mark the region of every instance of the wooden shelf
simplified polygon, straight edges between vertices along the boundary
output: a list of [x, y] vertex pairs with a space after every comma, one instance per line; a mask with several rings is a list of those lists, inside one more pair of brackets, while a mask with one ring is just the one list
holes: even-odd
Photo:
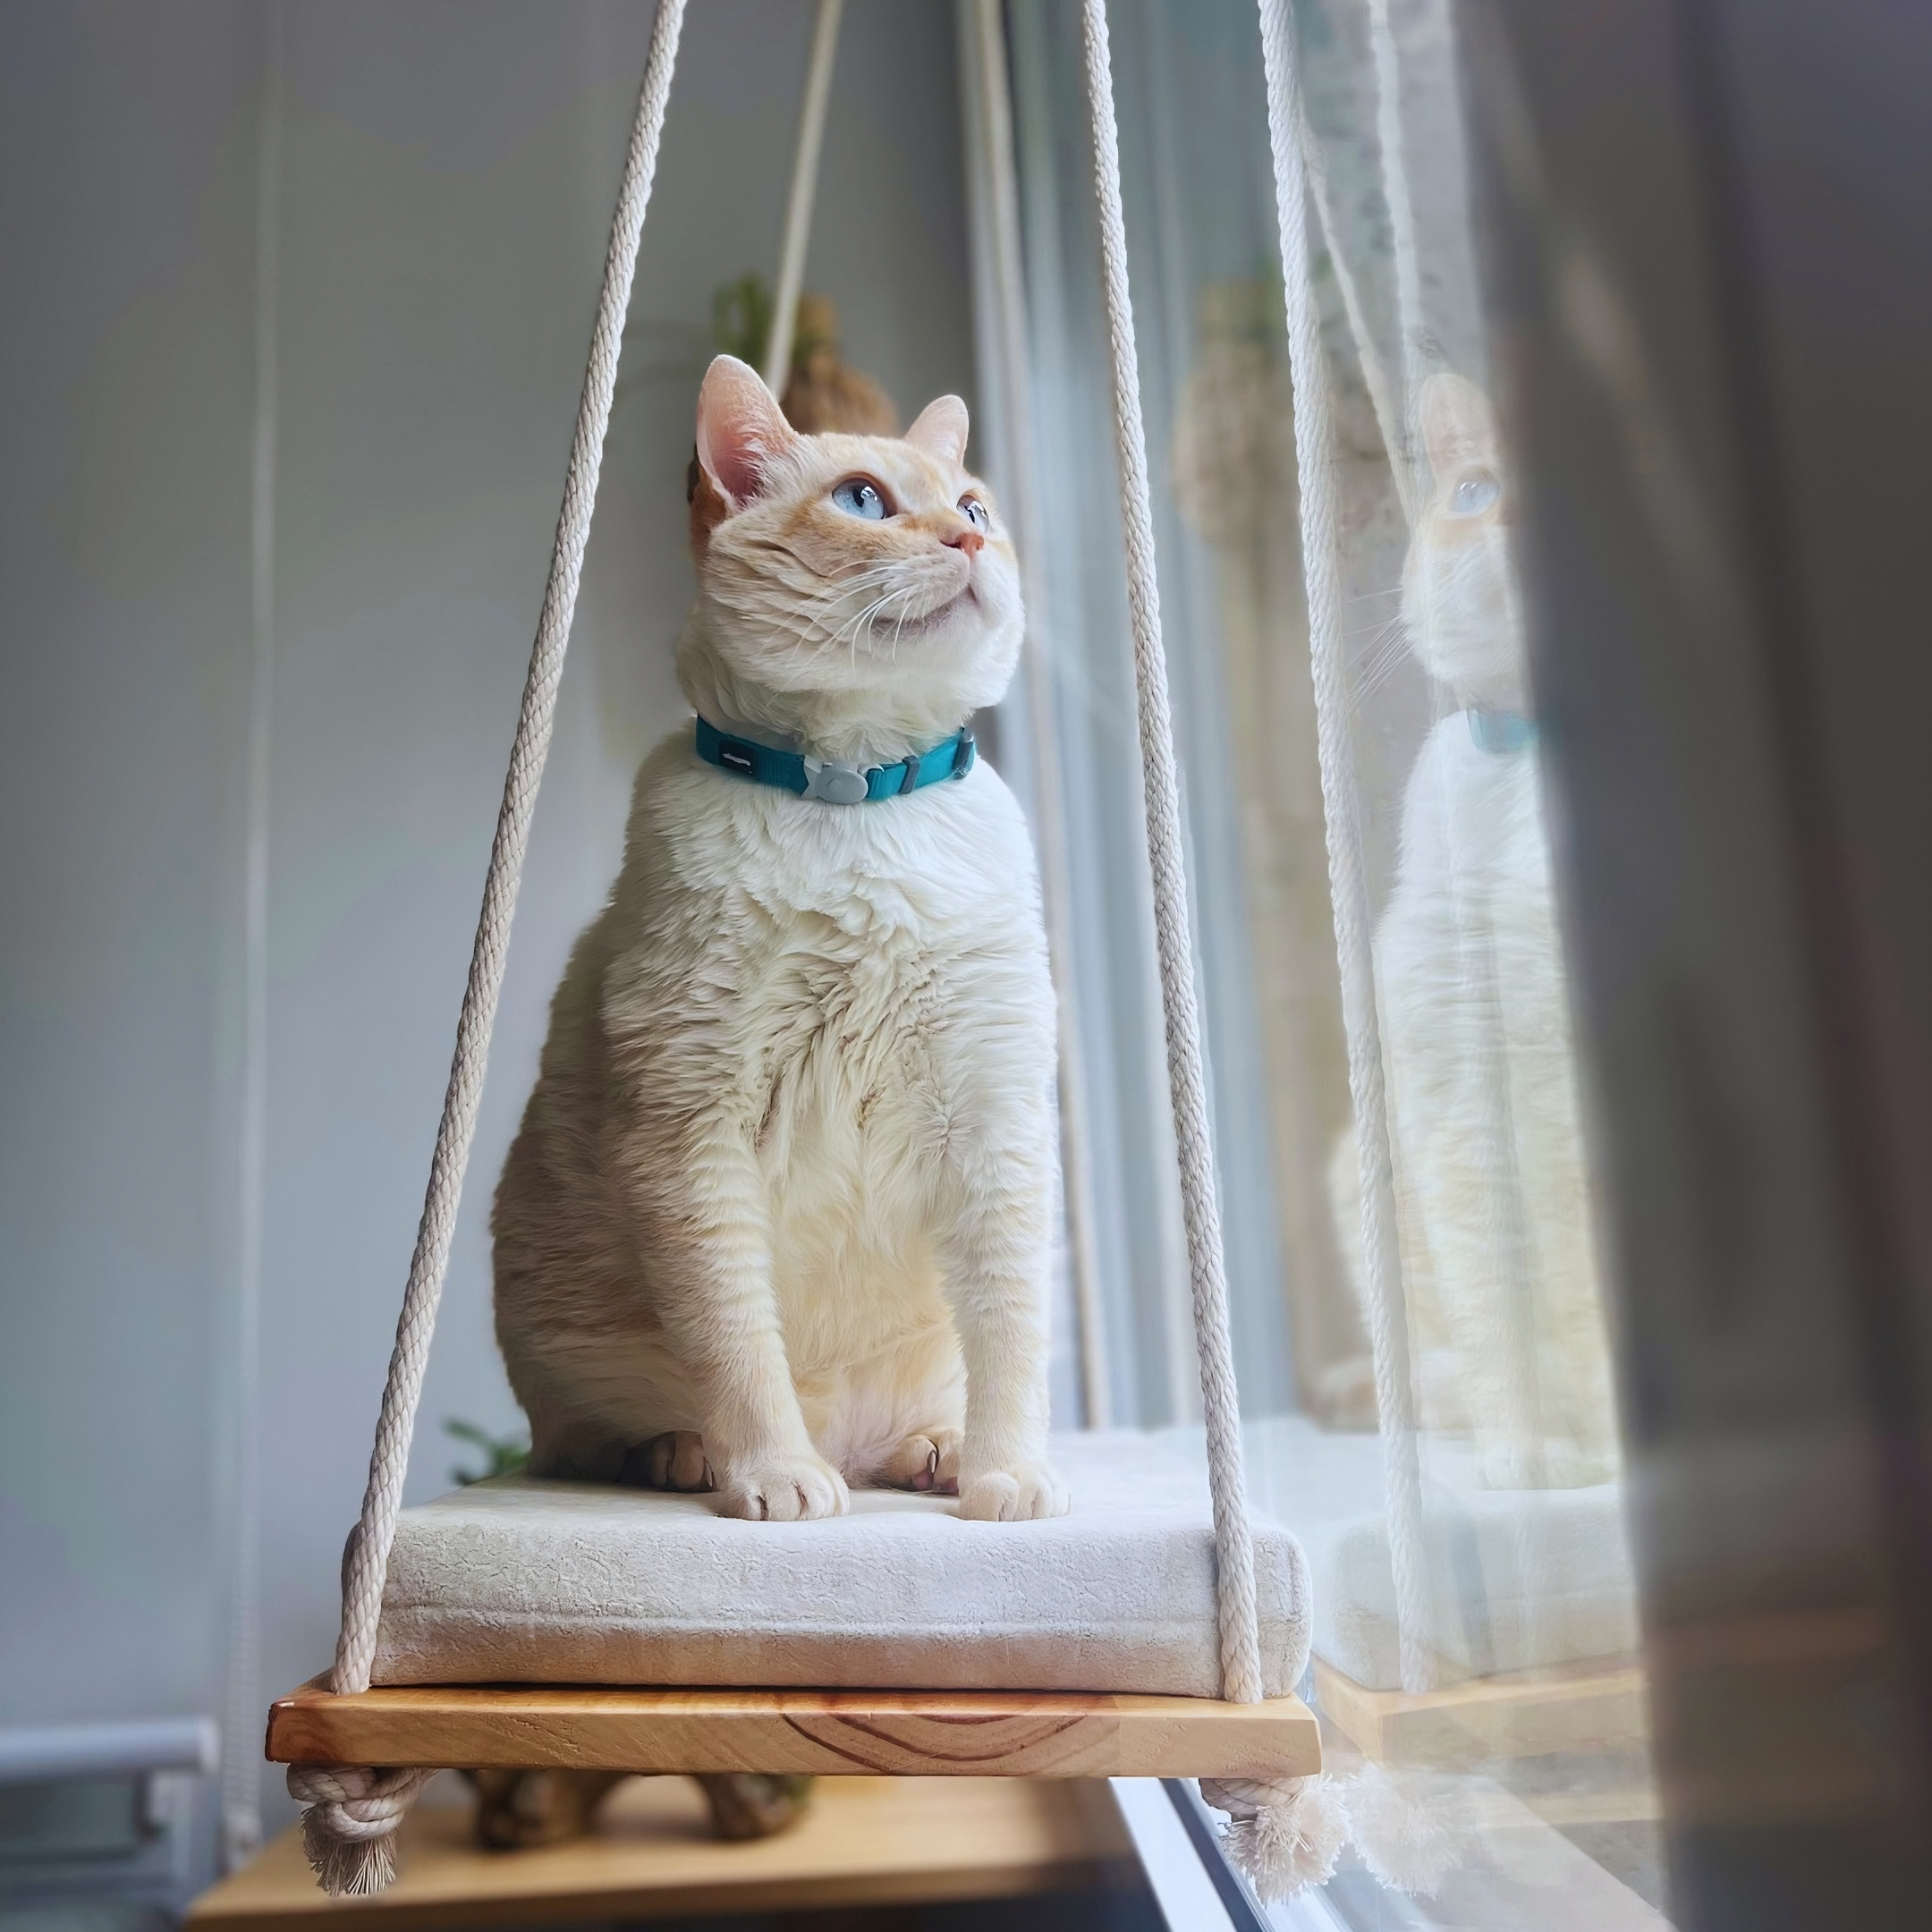
[[1470, 1680], [1431, 1693], [1368, 1690], [1318, 1658], [1313, 1666], [1317, 1701], [1323, 1716], [1367, 1757], [1388, 1765], [1453, 1768], [1558, 1752], [1613, 1750], [1636, 1744], [1648, 1736], [1648, 1698], [1643, 1670], [1627, 1662], [1585, 1664]]
[[1269, 1776], [1304, 1775], [1320, 1769], [1319, 1728], [1306, 1705], [1292, 1697], [1249, 1706], [1178, 1697], [1009, 1692], [906, 1692], [473, 1686], [385, 1688], [338, 1698], [315, 1681], [274, 1704], [269, 1714], [267, 1755], [273, 1761], [472, 1767], [570, 1766], [651, 1772], [733, 1771], [910, 1776], [1102, 1777], [1113, 1775]]
[[504, 1853], [478, 1848], [468, 1808], [424, 1804], [400, 1830], [400, 1877], [391, 1889], [369, 1900], [330, 1900], [318, 1890], [293, 1830], [275, 1838], [250, 1865], [204, 1894], [189, 1916], [194, 1932], [256, 1932], [353, 1916], [375, 1932], [454, 1932], [454, 1928], [512, 1927], [1007, 1897], [1140, 1884], [1131, 1846], [1106, 1785], [1076, 1781], [849, 1778], [822, 1784], [799, 1823], [772, 1837], [746, 1843], [723, 1843], [710, 1834], [709, 1811], [695, 1784], [682, 1778], [638, 1780], [614, 1791], [590, 1836], [562, 1846]]

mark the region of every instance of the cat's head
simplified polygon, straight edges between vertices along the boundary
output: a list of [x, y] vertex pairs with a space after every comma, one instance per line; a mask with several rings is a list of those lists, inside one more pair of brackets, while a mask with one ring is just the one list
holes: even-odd
[[1412, 535], [1403, 573], [1402, 614], [1410, 642], [1426, 668], [1465, 702], [1519, 707], [1524, 700], [1524, 664], [1521, 610], [1510, 546], [1513, 508], [1491, 404], [1483, 392], [1458, 374], [1438, 373], [1428, 377], [1419, 397], [1420, 427], [1430, 470], [1430, 483]]
[[934, 401], [902, 438], [794, 432], [756, 371], [733, 357], [717, 357], [700, 389], [691, 487], [691, 530], [699, 598], [679, 650], [679, 673], [688, 699], [712, 719], [788, 735], [824, 757], [900, 756], [936, 741], [1004, 692], [1016, 662], [1024, 625], [1017, 560], [988, 491], [963, 468], [969, 416], [957, 396]]

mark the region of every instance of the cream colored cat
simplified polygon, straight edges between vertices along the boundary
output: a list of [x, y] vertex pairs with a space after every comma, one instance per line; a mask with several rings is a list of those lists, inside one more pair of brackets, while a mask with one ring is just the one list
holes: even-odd
[[[1411, 648], [1458, 706], [1432, 727], [1411, 769], [1403, 801], [1398, 874], [1374, 943], [1408, 1309], [1423, 1424], [1472, 1433], [1485, 1479], [1503, 1486], [1563, 1487], [1605, 1479], [1617, 1468], [1616, 1434], [1537, 738], [1529, 711], [1521, 622], [1508, 547], [1509, 497], [1491, 406], [1473, 384], [1443, 373], [1424, 385], [1420, 411], [1432, 479], [1405, 565], [1401, 614]], [[1330, 1168], [1339, 1235], [1360, 1281], [1360, 1191], [1352, 1136], [1345, 1137]]]
[[[539, 1080], [500, 1182], [494, 1212], [496, 1328], [513, 1387], [531, 1419], [535, 1471], [717, 1492], [724, 1511], [748, 1518], [809, 1519], [843, 1512], [852, 1483], [957, 1491], [962, 1515], [1002, 1521], [1063, 1514], [1069, 1498], [1046, 1461], [1046, 1313], [1056, 1160], [1054, 1010], [1034, 862], [1021, 811], [960, 733], [970, 713], [999, 699], [1014, 667], [1023, 627], [1016, 559], [986, 489], [962, 469], [968, 415], [956, 397], [934, 402], [902, 439], [794, 434], [753, 370], [720, 356], [700, 391], [690, 521], [699, 590], [678, 649], [682, 689], [716, 737], [707, 763], [687, 724], [651, 753], [636, 779], [623, 865], [607, 908], [580, 939], [555, 1001]], [[747, 775], [785, 753], [803, 754], [814, 796]], [[842, 803], [871, 767], [891, 767], [866, 801]]]

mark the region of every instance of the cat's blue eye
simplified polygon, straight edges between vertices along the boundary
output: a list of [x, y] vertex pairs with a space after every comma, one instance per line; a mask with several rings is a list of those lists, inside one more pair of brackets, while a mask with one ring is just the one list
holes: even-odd
[[970, 496], [960, 499], [958, 508], [982, 535], [990, 530], [990, 516], [985, 505], [978, 499]]
[[1459, 516], [1472, 516], [1480, 514], [1493, 507], [1500, 497], [1500, 483], [1489, 471], [1478, 470], [1468, 473], [1458, 479], [1453, 490], [1449, 507], [1452, 514]]
[[889, 513], [885, 496], [877, 486], [869, 479], [859, 478], [842, 482], [830, 493], [833, 504], [846, 513], [869, 521], [883, 521]]

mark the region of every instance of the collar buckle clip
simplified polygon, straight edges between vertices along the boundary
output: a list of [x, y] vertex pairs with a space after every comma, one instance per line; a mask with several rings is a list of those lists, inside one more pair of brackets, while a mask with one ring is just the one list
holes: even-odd
[[807, 755], [802, 758], [807, 782], [803, 796], [835, 805], [854, 805], [865, 802], [869, 795], [871, 775], [884, 767], [821, 760]]

